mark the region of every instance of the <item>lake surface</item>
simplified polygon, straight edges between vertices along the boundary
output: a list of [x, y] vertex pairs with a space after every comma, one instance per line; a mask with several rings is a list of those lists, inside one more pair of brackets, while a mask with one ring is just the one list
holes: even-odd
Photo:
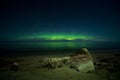
[[89, 49], [119, 49], [120, 47], [120, 43], [108, 42], [4, 42], [6, 43], [1, 43], [0, 45], [1, 49], [14, 50], [58, 50], [73, 49], [88, 48]]
[[62, 55], [60, 54], [64, 55], [67, 55], [72, 53], [75, 52], [81, 48], [87, 48], [89, 49], [91, 53], [120, 53], [120, 45], [119, 43], [107, 42], [98, 42], [100, 43], [96, 42], [3, 42], [1, 43], [0, 44], [0, 56], [6, 56], [4, 57], [9, 56], [7, 57], [14, 56], [26, 56], [41, 55], [60, 55], [58, 54]]

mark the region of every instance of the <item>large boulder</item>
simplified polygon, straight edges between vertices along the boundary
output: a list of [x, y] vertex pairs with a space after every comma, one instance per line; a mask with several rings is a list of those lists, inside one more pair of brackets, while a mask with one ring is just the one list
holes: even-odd
[[44, 66], [50, 68], [56, 68], [65, 66], [69, 66], [68, 67], [76, 69], [78, 71], [82, 72], [86, 72], [93, 71], [94, 70], [93, 59], [91, 55], [88, 50], [89, 49], [83, 48], [81, 49], [77, 52], [68, 57], [61, 57], [59, 58], [55, 57], [51, 58], [47, 58], [43, 61], [45, 61], [44, 64], [45, 62]]
[[79, 49], [81, 50], [75, 53], [76, 54], [71, 55], [70, 66], [78, 71], [83, 72], [87, 72], [95, 70], [94, 69], [93, 59], [87, 48], [81, 48], [83, 49]]

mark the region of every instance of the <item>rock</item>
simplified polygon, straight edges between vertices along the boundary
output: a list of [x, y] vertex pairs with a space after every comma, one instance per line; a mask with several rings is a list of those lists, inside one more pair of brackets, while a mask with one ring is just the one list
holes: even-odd
[[88, 62], [78, 63], [79, 64], [75, 65], [75, 69], [78, 71], [83, 72], [87, 72], [95, 70], [94, 69], [93, 61], [89, 60]]
[[64, 61], [69, 59], [71, 57], [62, 57], [60, 58], [46, 58], [44, 61], [44, 67], [53, 68], [63, 67], [65, 65], [64, 62]]
[[86, 48], [82, 48], [82, 49], [73, 55], [71, 57], [71, 66], [78, 71], [83, 72], [87, 72], [95, 70], [94, 69], [93, 59], [89, 52]]
[[1, 70], [2, 68], [6, 70], [18, 70], [19, 64], [17, 63], [23, 60], [16, 58], [0, 58], [0, 66]]
[[81, 49], [79, 49], [81, 50], [77, 52], [69, 57], [54, 58], [47, 58], [44, 60], [45, 62], [44, 66], [50, 68], [56, 68], [60, 67], [67, 66], [71, 68], [73, 68], [78, 71], [83, 72], [89, 72], [94, 70], [93, 58], [92, 57], [88, 50], [89, 49], [83, 48]]
[[10, 70], [17, 71], [18, 69], [19, 64], [16, 62], [14, 62], [10, 64], [9, 67]]
[[116, 56], [112, 55], [113, 56], [102, 56], [96, 59], [95, 66], [96, 69], [102, 69], [106, 70], [110, 72], [115, 72], [119, 71], [119, 61]]

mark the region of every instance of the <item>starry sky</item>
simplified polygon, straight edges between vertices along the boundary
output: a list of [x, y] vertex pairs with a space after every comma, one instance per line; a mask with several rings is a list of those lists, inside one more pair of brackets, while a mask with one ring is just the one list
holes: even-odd
[[0, 41], [108, 41], [119, 42], [120, 40], [120, 1], [118, 0], [1, 0], [0, 5]]

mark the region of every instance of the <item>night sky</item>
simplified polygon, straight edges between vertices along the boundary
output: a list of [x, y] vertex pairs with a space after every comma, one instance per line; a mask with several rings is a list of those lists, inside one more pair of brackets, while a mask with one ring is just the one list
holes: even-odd
[[0, 41], [47, 41], [45, 40], [54, 41], [61, 41], [59, 40], [66, 41], [114, 41], [112, 42], [120, 41], [120, 1], [118, 0], [69, 0], [37, 0], [39, 1], [33, 0], [2, 0], [0, 3]]

